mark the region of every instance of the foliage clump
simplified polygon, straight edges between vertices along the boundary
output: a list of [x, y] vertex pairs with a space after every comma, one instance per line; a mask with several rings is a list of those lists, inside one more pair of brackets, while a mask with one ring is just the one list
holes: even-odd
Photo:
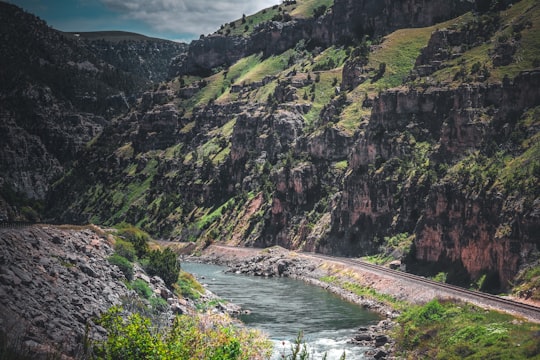
[[107, 330], [108, 334], [107, 340], [94, 343], [93, 349], [99, 359], [157, 359], [161, 360], [174, 359], [207, 359], [222, 360], [261, 359], [270, 357], [271, 343], [257, 331], [244, 329], [231, 325], [228, 319], [203, 315], [193, 317], [184, 315], [176, 317], [173, 324], [170, 328], [160, 329], [152, 325], [150, 319], [137, 313], [125, 316], [122, 308], [114, 307], [100, 317], [98, 323]]
[[180, 265], [177, 259], [177, 256], [171, 249], [167, 248], [162, 251], [160, 250], [153, 250], [148, 253], [146, 261], [144, 263], [145, 270], [152, 276], [156, 275], [162, 278], [168, 286], [172, 286], [178, 279], [180, 269]]
[[510, 315], [481, 309], [473, 305], [448, 301], [433, 300], [423, 306], [414, 306], [407, 308], [397, 320], [400, 326], [394, 335], [400, 352], [408, 358], [421, 359], [517, 359], [537, 358], [540, 356], [540, 344], [538, 337], [540, 325], [526, 322], [518, 321]]
[[117, 253], [115, 253], [108, 258], [108, 260], [110, 264], [118, 266], [118, 267], [122, 272], [126, 278], [126, 279], [131, 280], [133, 277], [133, 265], [129, 260], [122, 256]]
[[177, 281], [174, 285], [175, 291], [178, 296], [181, 296], [195, 300], [199, 298], [201, 293], [202, 295], [205, 291], [201, 284], [197, 281], [193, 275], [189, 273], [181, 270]]
[[126, 240], [132, 244], [136, 252], [136, 255], [140, 258], [145, 256], [149, 249], [148, 242], [151, 238], [149, 234], [142, 230], [130, 224], [123, 223], [118, 226], [118, 235]]

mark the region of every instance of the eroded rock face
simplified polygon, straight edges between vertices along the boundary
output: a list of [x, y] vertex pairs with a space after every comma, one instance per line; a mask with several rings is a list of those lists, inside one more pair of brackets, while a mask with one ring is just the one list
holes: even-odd
[[57, 349], [61, 352], [74, 356], [82, 353], [82, 345], [87, 325], [111, 306], [121, 304], [121, 298], [129, 296], [130, 292], [124, 284], [125, 278], [121, 271], [108, 263], [107, 258], [113, 251], [108, 241], [91, 230], [72, 230], [66, 231], [44, 226], [19, 229], [0, 229], [0, 242], [2, 251], [0, 255], [0, 326], [9, 336], [13, 335], [27, 345], [39, 348], [36, 350]]
[[246, 51], [247, 39], [239, 36], [225, 36], [217, 34], [213, 34], [191, 42], [187, 53], [178, 56], [172, 59], [169, 69], [169, 77], [179, 76], [185, 74], [195, 74], [208, 75], [212, 68], [226, 64], [231, 65], [241, 58], [247, 55]]
[[365, 34], [372, 36], [380, 36], [400, 28], [423, 27], [457, 16], [472, 9], [473, 5], [468, 1], [449, 1], [439, 0], [435, 1], [411, 0], [392, 1], [388, 0], [380, 1], [364, 0], [360, 1], [348, 0], [336, 0], [332, 8], [332, 12], [325, 26], [329, 29], [328, 34], [331, 44], [353, 38], [360, 38]]
[[466, 0], [454, 1], [439, 0], [435, 1], [416, 0], [396, 1], [387, 0], [383, 1], [371, 0], [354, 1], [350, 0], [337, 0], [323, 18], [295, 19], [285, 22], [270, 21], [259, 25], [249, 37], [229, 36], [214, 34], [193, 41], [189, 46], [188, 52], [177, 57], [172, 61], [169, 73], [171, 77], [187, 74], [208, 75], [212, 68], [230, 65], [242, 57], [261, 52], [265, 57], [280, 53], [295, 46], [301, 39], [310, 39], [311, 45], [329, 46], [335, 44], [349, 43], [355, 39], [361, 39], [363, 35], [381, 36], [400, 28], [428, 26], [464, 13], [474, 8], [472, 3]]
[[[0, 109], [0, 137], [1, 141], [0, 150], [0, 165], [2, 182], [7, 183], [16, 192], [22, 194], [30, 199], [43, 200], [49, 189], [51, 181], [63, 173], [65, 164], [74, 160], [88, 141], [101, 132], [102, 128], [107, 122], [103, 117], [88, 113], [79, 112], [68, 104], [58, 100], [52, 93], [50, 88], [37, 85], [28, 85], [26, 89], [4, 97]], [[24, 107], [17, 106], [14, 102], [25, 103]], [[12, 219], [17, 217], [8, 217]]]
[[[500, 286], [504, 288], [517, 271], [520, 263], [538, 244], [538, 204], [523, 205], [518, 196], [488, 189], [474, 190], [474, 179], [456, 178], [429, 179], [429, 172], [421, 175], [422, 163], [431, 162], [435, 164], [452, 164], [469, 154], [489, 146], [490, 141], [504, 142], [508, 132], [524, 109], [540, 105], [540, 94], [537, 88], [540, 77], [540, 71], [523, 72], [512, 82], [489, 85], [464, 85], [455, 89], [437, 88], [423, 90], [392, 90], [383, 93], [376, 99], [368, 129], [359, 137], [350, 159], [351, 173], [346, 177], [343, 191], [339, 194], [337, 207], [332, 215], [336, 252], [341, 248], [369, 252], [373, 236], [384, 234], [386, 228], [395, 233], [404, 232], [415, 233], [416, 259], [435, 263], [458, 263], [474, 278], [486, 273], [495, 273]], [[394, 171], [402, 161], [416, 161], [411, 157], [421, 145], [438, 144], [429, 157], [414, 165], [415, 171], [404, 178]]]
[[41, 215], [37, 203], [43, 203], [51, 186], [80, 155], [89, 141], [97, 137], [112, 118], [126, 112], [133, 104], [135, 96], [152, 81], [165, 80], [170, 56], [183, 51], [185, 44], [157, 40], [113, 42], [103, 40], [91, 41], [58, 31], [50, 27], [42, 20], [9, 3], [1, 2], [0, 7], [0, 32], [2, 39], [0, 46], [0, 157], [0, 196], [7, 207], [2, 207], [1, 220], [37, 221]]

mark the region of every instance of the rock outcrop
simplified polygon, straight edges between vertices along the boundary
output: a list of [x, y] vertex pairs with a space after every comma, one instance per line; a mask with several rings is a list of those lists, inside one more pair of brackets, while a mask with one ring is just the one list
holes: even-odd
[[0, 325], [6, 336], [40, 352], [56, 352], [74, 356], [82, 354], [82, 348], [88, 325], [111, 306], [121, 304], [123, 298], [133, 296], [124, 283], [125, 277], [119, 269], [109, 264], [107, 257], [113, 253], [110, 243], [91, 229], [67, 230], [44, 226], [19, 229], [0, 229], [0, 239], [2, 251], [0, 261]]
[[[382, 93], [375, 101], [370, 123], [364, 136], [359, 137], [350, 159], [352, 172], [346, 177], [344, 188], [340, 195], [338, 207], [333, 213], [333, 227], [335, 231], [334, 251], [349, 253], [353, 248], [360, 252], [374, 251], [370, 246], [378, 246], [370, 240], [377, 234], [408, 232], [415, 234], [415, 259], [433, 263], [445, 264], [452, 263], [464, 267], [469, 275], [476, 279], [483, 274], [495, 274], [494, 287], [504, 287], [518, 270], [524, 254], [528, 254], [538, 246], [538, 238], [535, 234], [538, 224], [538, 204], [530, 197], [528, 206], [523, 207], [513, 193], [502, 190], [478, 189], [475, 184], [479, 179], [470, 174], [465, 178], [447, 176], [437, 181], [435, 177], [439, 164], [453, 164], [465, 154], [481, 151], [492, 145], [491, 138], [503, 143], [504, 129], [513, 127], [524, 109], [540, 105], [540, 94], [536, 88], [540, 79], [540, 71], [524, 72], [511, 83], [484, 86], [464, 85], [455, 89], [429, 88], [422, 92], [415, 90], [395, 90]], [[401, 161], [415, 162], [415, 172], [408, 175], [396, 171]], [[422, 142], [426, 148], [439, 143], [421, 159], [414, 159], [404, 155], [423, 151], [418, 147]]]
[[111, 118], [127, 111], [134, 104], [137, 95], [154, 81], [165, 80], [170, 58], [184, 51], [185, 45], [163, 40], [149, 39], [115, 42], [103, 40], [88, 40], [83, 36], [78, 37], [52, 29], [42, 20], [11, 4], [1, 2], [0, 7], [0, 35], [2, 39], [0, 46], [0, 130], [0, 197], [6, 205], [0, 214], [0, 221], [26, 220], [37, 221], [42, 217], [41, 208], [52, 183], [62, 177], [69, 166], [78, 158], [88, 142], [98, 136]]
[[169, 79], [169, 66], [172, 59], [179, 56], [187, 51], [188, 44], [154, 38], [150, 38], [142, 35], [116, 31], [111, 32], [82, 32], [68, 34], [73, 36], [77, 39], [92, 52], [109, 64], [120, 70], [157, 83]]
[[170, 77], [188, 74], [209, 75], [212, 69], [221, 66], [228, 66], [243, 57], [253, 54], [261, 53], [265, 57], [281, 53], [293, 47], [301, 40], [309, 39], [311, 46], [326, 46], [348, 44], [367, 35], [371, 37], [382, 36], [400, 28], [429, 26], [441, 21], [458, 16], [472, 9], [474, 4], [467, 0], [451, 1], [438, 0], [434, 1], [412, 0], [403, 1], [349, 0], [336, 0], [330, 10], [322, 18], [294, 19], [284, 22], [270, 21], [259, 24], [249, 36], [226, 36], [218, 33], [203, 37], [190, 43], [188, 52], [175, 58], [171, 64]]
[[429, 26], [460, 15], [472, 9], [474, 5], [469, 1], [463, 0], [453, 1], [435, 0], [437, 1], [407, 0], [394, 1], [388, 0], [380, 1], [364, 0], [360, 1], [348, 0], [336, 0], [329, 14], [318, 24], [318, 28], [315, 33], [328, 44], [345, 43], [354, 39], [360, 39], [365, 35], [372, 37], [382, 36], [400, 28], [422, 27]]

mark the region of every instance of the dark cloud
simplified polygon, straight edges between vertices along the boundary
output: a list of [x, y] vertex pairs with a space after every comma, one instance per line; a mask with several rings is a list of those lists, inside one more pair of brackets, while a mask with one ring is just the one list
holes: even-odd
[[249, 15], [267, 7], [280, 3], [280, 0], [156, 0], [100, 0], [107, 8], [121, 13], [123, 17], [144, 22], [157, 31], [199, 34], [208, 34], [218, 29], [221, 24], [240, 18], [244, 14]]

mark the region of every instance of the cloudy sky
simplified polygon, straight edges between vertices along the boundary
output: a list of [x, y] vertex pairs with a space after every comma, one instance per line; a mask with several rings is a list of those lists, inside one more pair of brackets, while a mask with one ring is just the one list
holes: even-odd
[[241, 18], [243, 14], [250, 15], [264, 8], [281, 3], [281, 0], [7, 0], [15, 4], [45, 20], [50, 26], [59, 30], [71, 32], [84, 31], [118, 30], [135, 32], [150, 36], [188, 42], [197, 38], [202, 34], [208, 34], [214, 32], [222, 24]]

